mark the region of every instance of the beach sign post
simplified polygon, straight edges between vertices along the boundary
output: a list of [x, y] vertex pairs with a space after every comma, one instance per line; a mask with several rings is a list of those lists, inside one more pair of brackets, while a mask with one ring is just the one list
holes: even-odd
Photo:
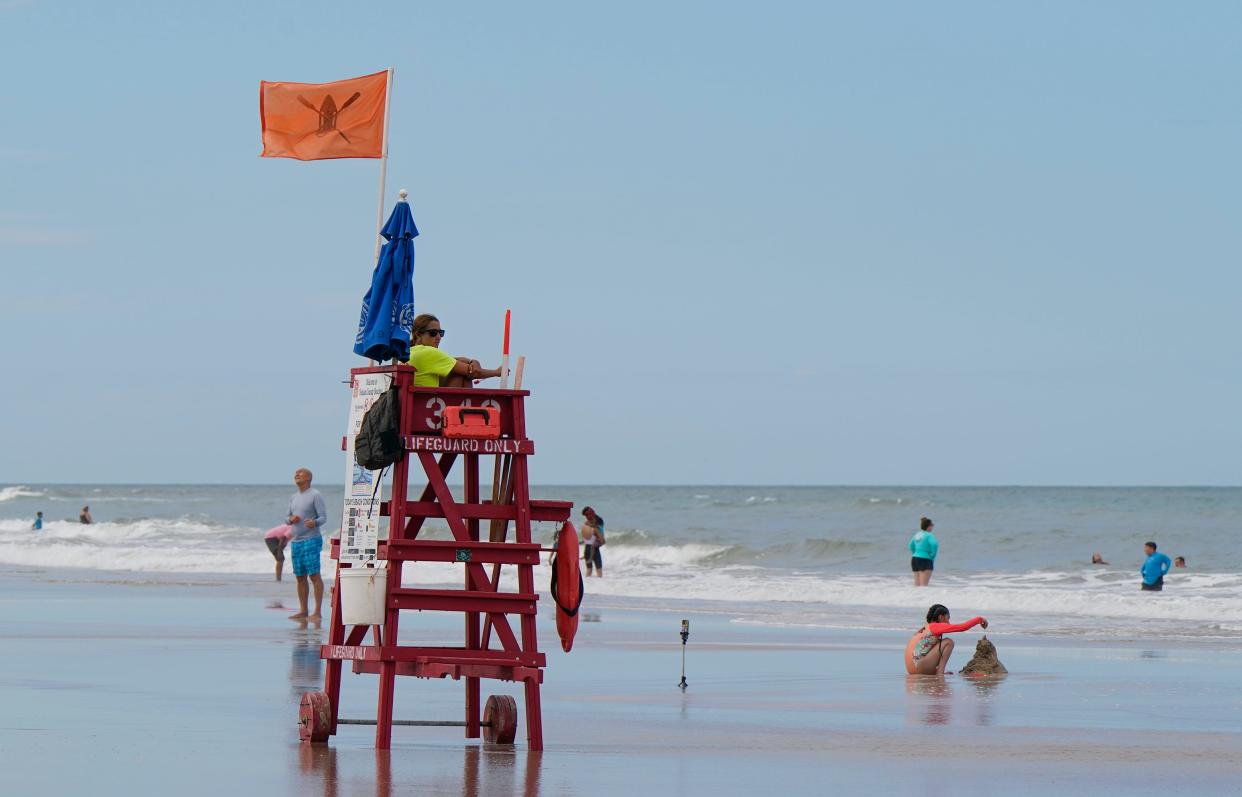
[[346, 437], [341, 443], [346, 455], [345, 491], [342, 520], [340, 556], [342, 561], [358, 566], [375, 564], [377, 558], [380, 533], [380, 505], [383, 500], [382, 472], [368, 470], [358, 463], [355, 454], [355, 441], [366, 413], [382, 394], [390, 388], [391, 376], [383, 373], [366, 373], [351, 377], [351, 398]]

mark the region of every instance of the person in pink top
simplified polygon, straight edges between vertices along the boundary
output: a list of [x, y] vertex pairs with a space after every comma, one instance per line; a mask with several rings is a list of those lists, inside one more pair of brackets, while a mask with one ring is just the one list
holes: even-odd
[[905, 651], [905, 665], [908, 674], [929, 675], [944, 675], [946, 666], [954, 648], [953, 640], [944, 638], [945, 634], [963, 632], [977, 625], [984, 629], [988, 628], [988, 621], [979, 615], [964, 623], [950, 624], [950, 610], [942, 604], [934, 604], [928, 611], [925, 624], [911, 637]]
[[267, 531], [265, 535], [265, 543], [275, 559], [275, 581], [282, 581], [284, 558], [284, 550], [292, 537], [293, 531], [291, 525], [283, 524]]

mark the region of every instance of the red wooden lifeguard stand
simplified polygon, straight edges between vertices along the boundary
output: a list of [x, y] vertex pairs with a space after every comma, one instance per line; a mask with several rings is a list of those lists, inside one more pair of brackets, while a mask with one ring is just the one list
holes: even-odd
[[[322, 742], [342, 724], [372, 724], [372, 720], [343, 720], [338, 716], [343, 661], [351, 661], [355, 673], [379, 674], [375, 745], [380, 749], [390, 748], [392, 725], [464, 725], [466, 737], [511, 743], [516, 725], [516, 701], [506, 695], [491, 696], [481, 718], [480, 679], [523, 682], [528, 749], [543, 750], [540, 692], [546, 658], [538, 649], [536, 626], [538, 596], [533, 571], [543, 549], [532, 540], [532, 522], [568, 520], [572, 502], [530, 500], [527, 459], [535, 449], [525, 430], [524, 401], [528, 391], [414, 387], [412, 367], [396, 365], [352, 369], [351, 375], [390, 373], [401, 398], [400, 428], [406, 454], [392, 467], [391, 499], [380, 504], [381, 514], [390, 518], [388, 539], [379, 543], [378, 564], [387, 568], [387, 594], [383, 625], [345, 627], [341, 621], [341, 588], [334, 589], [328, 642], [321, 647], [321, 658], [327, 660], [324, 691], [304, 695], [301, 713], [302, 739]], [[393, 721], [395, 681], [397, 675], [465, 680], [465, 715], [462, 721]], [[460, 612], [465, 616], [463, 645], [433, 647], [401, 644], [398, 636], [402, 610]], [[501, 435], [499, 439], [448, 438], [440, 434], [442, 412], [452, 406], [492, 406], [500, 409]], [[464, 568], [462, 589], [403, 588], [402, 565], [420, 562], [458, 563]], [[481, 464], [492, 459], [508, 476], [495, 501], [483, 499], [480, 489]], [[428, 518], [444, 519], [453, 540], [419, 540], [419, 533]], [[517, 592], [500, 590], [501, 566], [517, 567]], [[461, 501], [453, 496], [447, 479], [459, 459], [462, 463]], [[338, 561], [337, 572], [351, 565], [340, 561], [340, 540], [332, 539], [331, 556]], [[415, 500], [407, 498], [411, 478], [426, 482]], [[487, 537], [481, 537], [481, 521], [489, 521]]]

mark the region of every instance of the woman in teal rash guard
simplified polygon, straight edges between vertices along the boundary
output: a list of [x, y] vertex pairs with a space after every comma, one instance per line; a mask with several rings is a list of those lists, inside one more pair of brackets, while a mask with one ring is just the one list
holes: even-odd
[[932, 532], [934, 524], [928, 517], [922, 517], [920, 521], [920, 531], [915, 533], [908, 545], [912, 555], [911, 564], [915, 586], [928, 586], [934, 567], [934, 561], [938, 551], [938, 542]]

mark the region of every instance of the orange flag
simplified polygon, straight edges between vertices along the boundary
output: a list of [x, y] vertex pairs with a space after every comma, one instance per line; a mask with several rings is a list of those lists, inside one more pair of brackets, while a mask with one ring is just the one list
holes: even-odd
[[317, 84], [261, 81], [260, 104], [263, 146], [262, 157], [283, 157], [305, 160], [345, 158], [382, 158], [388, 84], [388, 74], [386, 70], [375, 74], [329, 83]]

